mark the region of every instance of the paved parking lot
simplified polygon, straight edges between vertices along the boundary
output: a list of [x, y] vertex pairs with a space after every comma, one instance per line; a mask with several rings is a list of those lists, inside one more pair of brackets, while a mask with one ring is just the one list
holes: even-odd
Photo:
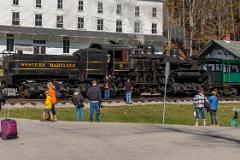
[[15, 160], [19, 159], [26, 160], [46, 159], [51, 160], [116, 160], [196, 160], [204, 159], [213, 160], [224, 160], [228, 159], [235, 160], [240, 160], [240, 128], [235, 129], [220, 127], [199, 127], [185, 126], [163, 125], [130, 124], [114, 123], [101, 123], [79, 122], [43, 122], [31, 120], [21, 120], [17, 119], [20, 139], [4, 141], [0, 141], [0, 160]]

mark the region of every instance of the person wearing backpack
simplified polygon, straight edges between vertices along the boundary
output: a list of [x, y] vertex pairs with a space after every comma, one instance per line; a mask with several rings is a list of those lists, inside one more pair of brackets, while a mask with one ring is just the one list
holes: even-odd
[[76, 121], [78, 121], [79, 119], [79, 114], [80, 116], [80, 120], [82, 121], [84, 121], [84, 112], [83, 110], [84, 106], [83, 101], [84, 103], [84, 99], [82, 95], [82, 94], [79, 89], [75, 89], [75, 91], [72, 97], [72, 102], [76, 108]]
[[213, 95], [209, 97], [208, 100], [210, 107], [211, 123], [212, 125], [217, 126], [218, 126], [217, 116], [218, 106], [218, 102], [217, 93], [216, 91], [212, 91], [211, 94]]
[[206, 126], [205, 114], [204, 109], [204, 105], [206, 98], [203, 93], [203, 88], [199, 88], [198, 91], [198, 93], [194, 96], [193, 103], [193, 104], [195, 108], [196, 118], [195, 116], [196, 121], [195, 122], [195, 126], [196, 126], [200, 125], [198, 123], [200, 115], [201, 113], [201, 117], [203, 121], [203, 126]]

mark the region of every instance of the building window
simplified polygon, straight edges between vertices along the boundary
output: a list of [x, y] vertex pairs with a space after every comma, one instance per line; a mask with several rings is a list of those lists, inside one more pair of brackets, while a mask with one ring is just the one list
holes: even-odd
[[84, 27], [84, 18], [80, 17], [78, 17], [78, 29], [83, 29]]
[[157, 24], [156, 23], [152, 23], [152, 34], [156, 34], [157, 32]]
[[140, 10], [139, 6], [135, 6], [135, 16], [140, 16]]
[[152, 17], [157, 17], [157, 8], [152, 8]]
[[57, 16], [57, 28], [63, 28], [63, 16]]
[[103, 30], [103, 19], [97, 19], [97, 30]]
[[63, 53], [69, 53], [70, 45], [70, 41], [69, 37], [64, 37], [63, 40]]
[[19, 5], [19, 0], [13, 0], [13, 5]]
[[80, 0], [79, 2], [78, 0], [78, 11], [83, 11], [83, 6], [84, 2]]
[[42, 7], [41, 2], [41, 0], [36, 0], [36, 6], [37, 8], [41, 8]]
[[99, 2], [98, 3], [98, 13], [103, 13], [103, 3]]
[[63, 0], [58, 0], [57, 3], [57, 7], [58, 9], [62, 9], [63, 7]]
[[7, 34], [7, 39], [6, 50], [9, 51], [13, 51], [14, 49], [14, 35], [12, 34]]
[[20, 25], [20, 13], [18, 12], [13, 12], [12, 15], [12, 25]]
[[35, 26], [42, 26], [42, 14], [35, 14]]
[[46, 41], [44, 40], [33, 40], [34, 54], [46, 54]]
[[135, 22], [134, 25], [134, 31], [135, 33], [139, 33], [140, 31], [140, 22]]
[[117, 10], [116, 12], [119, 16], [121, 13], [121, 4], [117, 4]]
[[120, 20], [116, 20], [116, 32], [122, 32], [122, 21]]

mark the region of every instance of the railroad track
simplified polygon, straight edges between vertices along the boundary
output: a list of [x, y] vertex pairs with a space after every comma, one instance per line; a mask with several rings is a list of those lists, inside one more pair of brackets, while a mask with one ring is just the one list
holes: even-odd
[[[7, 100], [9, 105], [13, 107], [43, 107], [45, 99], [34, 99], [14, 98], [10, 98]], [[152, 97], [148, 96], [139, 96], [137, 97], [133, 97], [134, 106], [135, 105], [155, 104], [161, 104], [164, 102], [163, 97], [157, 96]], [[183, 104], [191, 104], [192, 102], [193, 97], [167, 97], [166, 102], [166, 103]], [[123, 95], [122, 97], [113, 97], [112, 99], [108, 100], [103, 100], [103, 105], [106, 106], [118, 106], [125, 105], [124, 99]], [[219, 100], [223, 102], [230, 103], [240, 103], [240, 96], [233, 96], [231, 97], [219, 97]], [[58, 105], [61, 106], [65, 107], [66, 106], [73, 106], [71, 102], [71, 99], [61, 99], [58, 101]], [[88, 103], [87, 99], [86, 102], [87, 103]]]

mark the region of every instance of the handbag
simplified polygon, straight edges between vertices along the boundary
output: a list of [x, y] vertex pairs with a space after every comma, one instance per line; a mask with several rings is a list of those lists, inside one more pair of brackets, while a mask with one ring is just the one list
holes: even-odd
[[208, 113], [210, 110], [210, 105], [205, 99], [204, 101], [204, 109], [205, 107]]

